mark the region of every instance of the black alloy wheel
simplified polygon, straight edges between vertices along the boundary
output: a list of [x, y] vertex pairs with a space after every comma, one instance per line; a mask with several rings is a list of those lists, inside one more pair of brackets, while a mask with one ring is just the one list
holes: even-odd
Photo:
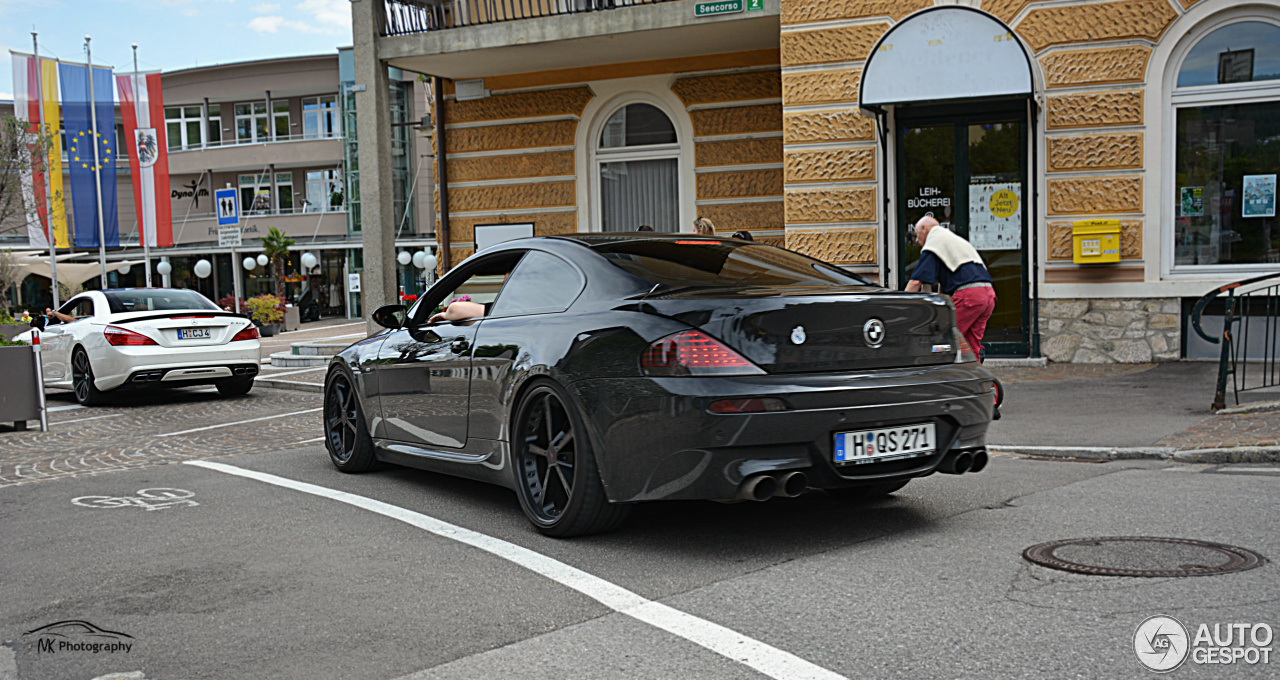
[[603, 532], [616, 527], [629, 514], [630, 506], [610, 504], [605, 495], [588, 437], [580, 416], [560, 387], [552, 382], [542, 382], [526, 392], [518, 407], [513, 436], [513, 467], [522, 507], [529, 518], [542, 533], [559, 538]]
[[353, 473], [369, 471], [378, 465], [373, 450], [373, 445], [365, 423], [362, 410], [351, 379], [346, 373], [336, 369], [330, 375], [326, 383], [323, 416], [325, 442], [331, 461], [340, 471]]
[[104, 394], [96, 388], [90, 362], [86, 352], [82, 348], [78, 348], [73, 352], [72, 361], [72, 378], [73, 390], [78, 403], [85, 406], [101, 405], [105, 400]]

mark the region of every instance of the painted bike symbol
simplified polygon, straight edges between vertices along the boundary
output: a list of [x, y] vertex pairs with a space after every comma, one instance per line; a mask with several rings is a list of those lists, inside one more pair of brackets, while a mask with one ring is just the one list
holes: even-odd
[[72, 503], [83, 507], [96, 508], [141, 507], [148, 511], [165, 509], [170, 507], [182, 505], [189, 506], [198, 506], [198, 503], [189, 499], [195, 494], [191, 491], [171, 488], [140, 489], [135, 496], [110, 497], [106, 496], [85, 496], [72, 499]]

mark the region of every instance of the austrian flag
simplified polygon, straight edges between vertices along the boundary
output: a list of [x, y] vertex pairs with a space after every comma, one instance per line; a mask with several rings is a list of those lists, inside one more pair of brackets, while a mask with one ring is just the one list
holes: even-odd
[[151, 247], [167, 247], [173, 245], [173, 238], [169, 194], [169, 178], [160, 73], [118, 74], [116, 78], [126, 136], [117, 143], [128, 146], [131, 165], [135, 170], [131, 173], [140, 235], [145, 235], [146, 244]]

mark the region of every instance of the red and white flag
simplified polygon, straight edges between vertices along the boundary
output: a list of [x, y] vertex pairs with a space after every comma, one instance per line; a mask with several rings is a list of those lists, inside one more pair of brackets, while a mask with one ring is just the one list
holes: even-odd
[[[27, 132], [34, 136], [39, 129], [41, 121], [40, 98], [37, 93], [39, 75], [36, 61], [33, 56], [11, 52], [13, 69], [14, 105], [15, 118], [28, 123]], [[45, 176], [41, 168], [23, 167], [20, 179], [27, 224], [28, 246], [46, 249], [49, 245], [45, 225], [47, 218], [47, 202], [45, 196]]]
[[169, 190], [169, 178], [161, 80], [160, 72], [116, 75], [126, 138], [117, 142], [128, 145], [132, 179], [140, 235], [150, 247], [173, 247], [173, 238]]

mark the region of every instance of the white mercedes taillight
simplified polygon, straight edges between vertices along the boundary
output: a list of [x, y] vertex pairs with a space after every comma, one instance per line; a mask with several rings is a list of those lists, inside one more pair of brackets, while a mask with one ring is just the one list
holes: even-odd
[[254, 340], [259, 339], [260, 335], [257, 327], [251, 324], [240, 331], [231, 339], [231, 342], [247, 340]]
[[116, 326], [108, 326], [104, 330], [104, 335], [108, 343], [113, 346], [138, 346], [157, 345], [158, 343], [151, 338], [136, 332]]
[[655, 342], [646, 349], [641, 358], [641, 366], [645, 375], [654, 377], [712, 375], [759, 375], [765, 372], [724, 344], [700, 331], [691, 329], [667, 336]]

